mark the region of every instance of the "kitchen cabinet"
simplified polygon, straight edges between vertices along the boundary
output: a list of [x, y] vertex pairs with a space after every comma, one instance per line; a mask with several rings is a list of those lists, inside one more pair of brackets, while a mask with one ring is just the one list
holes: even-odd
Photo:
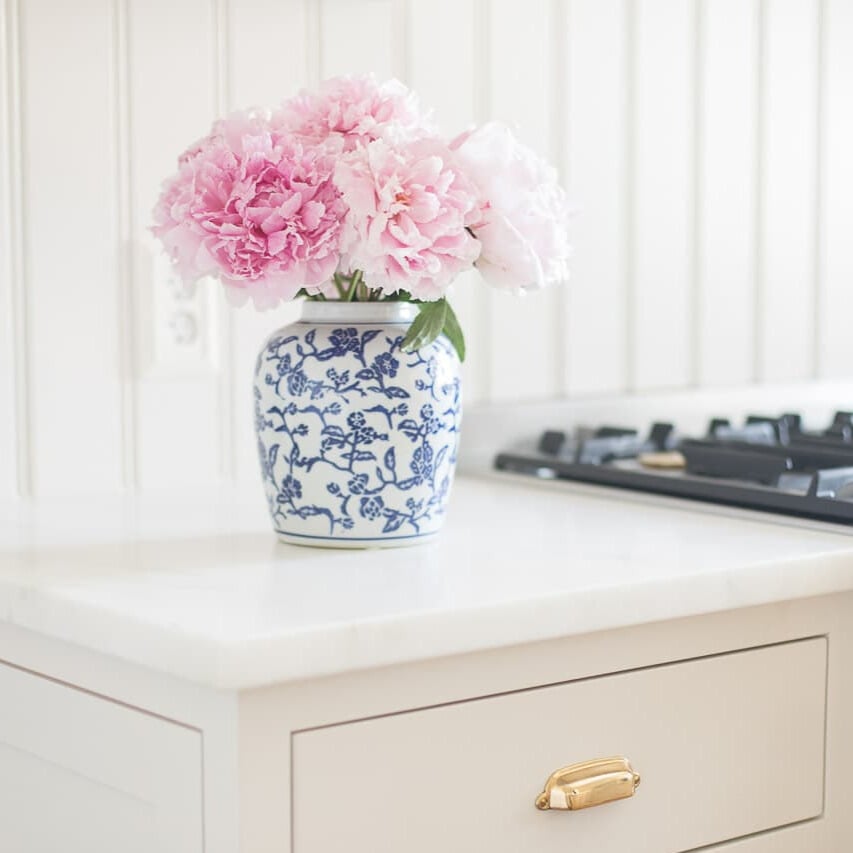
[[[178, 519], [178, 497], [147, 507], [138, 501], [101, 516], [101, 540], [94, 542], [74, 522], [24, 518], [0, 544], [0, 846], [21, 853], [194, 853], [366, 853], [559, 850], [682, 853], [699, 848], [736, 853], [845, 853], [853, 848], [848, 771], [853, 759], [853, 538], [836, 530], [813, 530], [700, 512], [672, 504], [649, 504], [463, 477], [448, 530], [437, 544], [423, 549], [338, 554], [278, 545], [239, 500], [193, 505]], [[642, 779], [633, 795], [577, 812], [535, 807], [549, 774], [565, 765], [623, 755]], [[618, 518], [621, 535], [606, 537]], [[487, 537], [501, 529], [500, 547]]]
[[[847, 595], [744, 610], [492, 652], [304, 685], [249, 692], [241, 700], [243, 839], [246, 850], [268, 853], [280, 849], [272, 839], [288, 838], [292, 853], [317, 853], [344, 848], [355, 851], [559, 851], [678, 853], [701, 849], [844, 853], [853, 841], [845, 763], [853, 756], [853, 743], [845, 723], [853, 711], [849, 673], [853, 662], [853, 598]], [[539, 811], [534, 804], [549, 774], [564, 764], [623, 754], [642, 778], [634, 796], [580, 811]], [[258, 790], [273, 781], [278, 799]]]
[[[350, 849], [405, 850], [414, 853], [464, 848], [497, 852], [527, 850], [647, 851], [686, 850], [820, 816], [823, 803], [826, 638], [817, 638], [545, 687], [296, 733], [292, 754], [294, 853]], [[643, 777], [635, 796], [591, 811], [541, 813], [532, 805], [547, 775], [562, 764], [616, 753], [627, 755]]]
[[18, 853], [54, 853], [58, 851], [121, 851], [125, 853], [203, 853], [202, 783], [202, 753], [201, 732], [59, 682], [4, 664], [0, 668], [0, 848]]

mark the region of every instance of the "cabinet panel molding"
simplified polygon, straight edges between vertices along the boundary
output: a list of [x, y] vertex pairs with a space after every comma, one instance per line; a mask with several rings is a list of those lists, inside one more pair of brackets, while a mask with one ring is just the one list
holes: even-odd
[[30, 853], [47, 853], [61, 849], [65, 853], [152, 853], [203, 853], [202, 741], [200, 732], [11, 666], [0, 664], [0, 820], [5, 848]]

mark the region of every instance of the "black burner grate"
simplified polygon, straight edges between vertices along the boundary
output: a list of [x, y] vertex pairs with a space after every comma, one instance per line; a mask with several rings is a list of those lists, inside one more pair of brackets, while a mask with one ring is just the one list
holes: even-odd
[[562, 430], [546, 430], [537, 441], [497, 454], [495, 468], [540, 477], [567, 479], [853, 525], [853, 412], [839, 411], [824, 431], [804, 431], [800, 416], [788, 413], [779, 417], [751, 416], [740, 426], [719, 418], [711, 420], [706, 435], [700, 438], [679, 437], [670, 423], [655, 423], [644, 438], [635, 430], [609, 426], [572, 435]]

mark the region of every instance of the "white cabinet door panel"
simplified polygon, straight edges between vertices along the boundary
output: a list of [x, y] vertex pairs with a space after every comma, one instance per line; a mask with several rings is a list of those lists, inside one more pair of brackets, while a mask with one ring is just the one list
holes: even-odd
[[0, 663], [0, 850], [18, 853], [203, 853], [201, 732]]

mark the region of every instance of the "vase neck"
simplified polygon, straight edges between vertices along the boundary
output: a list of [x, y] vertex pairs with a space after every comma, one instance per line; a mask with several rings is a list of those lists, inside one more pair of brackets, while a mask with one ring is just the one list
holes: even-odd
[[407, 302], [384, 301], [376, 302], [345, 302], [338, 300], [317, 301], [307, 300], [302, 303], [301, 321], [305, 322], [320, 323], [358, 323], [409, 324], [418, 314], [418, 305]]

